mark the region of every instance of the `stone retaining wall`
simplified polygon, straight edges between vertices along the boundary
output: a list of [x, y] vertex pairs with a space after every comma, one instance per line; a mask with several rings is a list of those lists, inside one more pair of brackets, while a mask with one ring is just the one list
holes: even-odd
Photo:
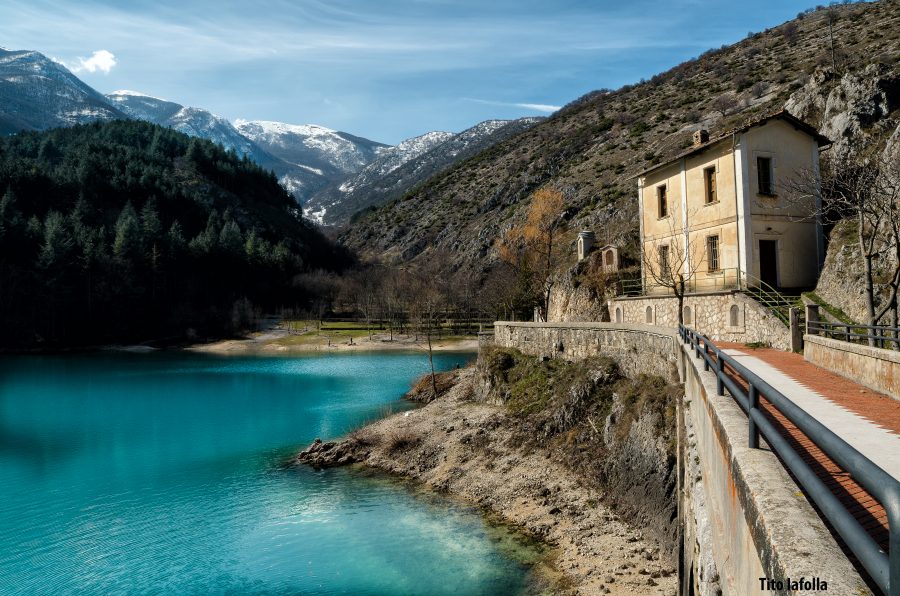
[[640, 324], [618, 325], [611, 323], [552, 323], [494, 322], [494, 343], [499, 346], [515, 348], [526, 354], [541, 357], [575, 360], [598, 355], [605, 355], [615, 359], [625, 375], [631, 377], [641, 374], [655, 374], [674, 382], [678, 381], [676, 350], [678, 342], [677, 333], [672, 329]]
[[[713, 293], [686, 295], [684, 299], [685, 314], [684, 323], [715, 341], [742, 343], [765, 343], [776, 349], [791, 351], [790, 330], [785, 324], [757, 302], [737, 290]], [[609, 302], [609, 313], [613, 323], [633, 323], [663, 327], [678, 328], [678, 310], [677, 299], [672, 296], [656, 296], [654, 297], [618, 298]]]
[[879, 392], [887, 394], [900, 401], [900, 352], [861, 345], [815, 335], [804, 335], [804, 357], [808, 362], [831, 371]]

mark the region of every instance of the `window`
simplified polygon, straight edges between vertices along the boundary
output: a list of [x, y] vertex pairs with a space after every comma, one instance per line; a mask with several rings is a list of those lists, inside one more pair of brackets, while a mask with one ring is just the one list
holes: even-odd
[[669, 248], [667, 245], [663, 245], [658, 248], [660, 274], [663, 279], [666, 279], [670, 277], [671, 273], [669, 258]]
[[652, 324], [653, 322], [653, 311], [651, 306], [647, 306], [646, 311], [645, 317], [647, 325], [648, 324]]
[[659, 219], [667, 217], [668, 213], [667, 206], [667, 194], [665, 185], [657, 186], [658, 211], [658, 215]]
[[617, 307], [615, 310], [615, 313], [616, 323], [621, 323], [622, 321], [622, 312], [621, 308]]
[[772, 159], [769, 157], [757, 157], [758, 190], [759, 194], [771, 196], [775, 194], [774, 189], [772, 163]]
[[612, 250], [607, 250], [604, 257], [605, 261], [605, 265], [610, 268], [614, 263], [614, 255]]
[[708, 272], [714, 272], [719, 271], [720, 267], [719, 258], [719, 235], [707, 236], [707, 252]]
[[730, 306], [729, 313], [729, 323], [731, 327], [737, 327], [739, 324], [739, 307], [735, 304]]
[[692, 323], [691, 318], [691, 309], [689, 306], [685, 306], [683, 310], [683, 318], [684, 324], [689, 325]]
[[716, 203], [717, 199], [716, 178], [716, 172], [715, 167], [711, 167], [704, 169], [705, 191], [705, 200], [706, 204]]

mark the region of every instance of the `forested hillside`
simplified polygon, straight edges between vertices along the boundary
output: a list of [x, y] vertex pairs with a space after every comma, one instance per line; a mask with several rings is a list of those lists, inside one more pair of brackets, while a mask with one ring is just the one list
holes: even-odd
[[576, 100], [544, 122], [436, 176], [403, 197], [359, 218], [340, 239], [369, 258], [395, 264], [426, 260], [436, 253], [449, 256], [446, 267], [488, 272], [497, 261], [496, 242], [508, 228], [523, 221], [530, 194], [547, 184], [565, 193], [565, 219], [570, 231], [593, 228], [600, 243], [614, 242], [623, 247], [624, 257], [634, 259], [638, 231], [635, 174], [650, 165], [664, 161], [689, 146], [692, 132], [704, 127], [713, 134], [724, 132], [750, 118], [788, 106], [839, 142], [846, 137], [865, 137], [865, 143], [882, 147], [897, 127], [900, 104], [900, 1], [883, 0], [872, 3], [843, 4], [804, 12], [794, 20], [762, 32], [751, 33], [741, 42], [708, 51], [648, 80], [616, 90], [599, 90]]
[[301, 218], [296, 202], [278, 183], [274, 175], [212, 143], [144, 122], [118, 121], [16, 135], [0, 140], [0, 326], [0, 346], [64, 346], [176, 336], [225, 330], [253, 305], [268, 308], [303, 303], [304, 289], [293, 285], [294, 276], [308, 269], [340, 270], [352, 261], [347, 252], [335, 246]]

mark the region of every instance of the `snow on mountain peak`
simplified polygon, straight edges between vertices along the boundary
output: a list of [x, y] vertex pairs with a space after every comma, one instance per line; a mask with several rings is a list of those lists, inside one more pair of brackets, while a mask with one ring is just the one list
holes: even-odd
[[169, 101], [164, 99], [137, 91], [122, 89], [124, 90], [116, 90], [106, 95], [114, 101], [124, 101], [124, 97], [136, 97], [152, 99], [163, 101]]
[[234, 122], [235, 127], [243, 131], [244, 129], [253, 130], [258, 134], [277, 135], [283, 135], [290, 134], [308, 137], [314, 136], [338, 134], [335, 130], [325, 127], [313, 124], [292, 124], [274, 121], [237, 119]]

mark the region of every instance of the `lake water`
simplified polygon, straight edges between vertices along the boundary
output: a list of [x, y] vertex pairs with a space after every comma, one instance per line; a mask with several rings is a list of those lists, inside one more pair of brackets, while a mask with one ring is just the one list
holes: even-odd
[[[190, 354], [159, 353], [0, 358], [0, 594], [37, 593], [110, 593], [497, 594], [520, 593], [529, 583], [529, 564], [539, 555], [512, 533], [487, 525], [475, 510], [433, 495], [415, 494], [410, 487], [382, 476], [344, 469], [321, 471], [283, 466], [287, 458], [317, 437], [334, 438], [392, 410], [411, 407], [399, 398], [428, 365], [425, 354], [380, 353], [295, 357], [220, 357]], [[439, 354], [436, 365], [446, 370], [469, 359], [465, 354]]]

